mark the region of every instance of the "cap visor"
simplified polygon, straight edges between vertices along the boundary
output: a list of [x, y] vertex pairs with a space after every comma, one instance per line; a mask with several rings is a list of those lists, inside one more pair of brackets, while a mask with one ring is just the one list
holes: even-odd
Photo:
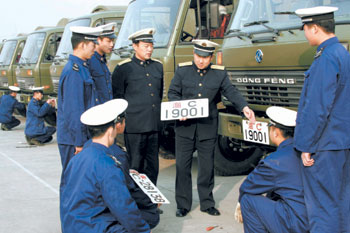
[[212, 55], [214, 53], [212, 52], [206, 52], [201, 50], [195, 49], [194, 48], [194, 52], [198, 55], [202, 57], [207, 57]]

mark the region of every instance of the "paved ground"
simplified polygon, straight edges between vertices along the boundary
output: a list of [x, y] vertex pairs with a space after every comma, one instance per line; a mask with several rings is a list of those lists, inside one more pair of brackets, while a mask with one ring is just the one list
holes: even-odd
[[[60, 233], [60, 228], [58, 194], [61, 166], [56, 140], [43, 147], [27, 147], [24, 136], [24, 123], [22, 118], [22, 124], [12, 131], [6, 132], [0, 130], [0, 233]], [[243, 232], [243, 226], [234, 221], [234, 210], [238, 196], [238, 189], [245, 176], [227, 177], [215, 177], [215, 183], [214, 196], [217, 203], [217, 207], [221, 212], [221, 216], [216, 217], [200, 212], [196, 186], [197, 168], [197, 162], [195, 157], [193, 165], [193, 204], [192, 211], [184, 218], [175, 217], [176, 206], [174, 198], [175, 176], [175, 160], [160, 160], [160, 170], [158, 187], [172, 204], [161, 206], [165, 213], [161, 215], [161, 223], [151, 232], [156, 233], [172, 233], [189, 232], [194, 233], [207, 232], [206, 228], [210, 226], [218, 226], [209, 232], [215, 233], [222, 232], [238, 233]]]

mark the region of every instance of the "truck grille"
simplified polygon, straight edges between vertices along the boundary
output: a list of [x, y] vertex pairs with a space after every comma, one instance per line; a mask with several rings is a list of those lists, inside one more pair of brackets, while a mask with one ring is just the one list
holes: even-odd
[[60, 77], [56, 76], [52, 76], [52, 80], [54, 92], [55, 93], [57, 94], [58, 93], [59, 81]]
[[34, 77], [17, 77], [17, 81], [19, 86], [22, 90], [29, 90], [35, 87], [35, 82]]
[[[297, 107], [304, 81], [304, 71], [230, 71], [228, 72], [231, 83], [236, 86], [236, 87], [246, 99], [249, 104], [264, 105], [274, 106]], [[227, 104], [226, 100], [224, 103]]]

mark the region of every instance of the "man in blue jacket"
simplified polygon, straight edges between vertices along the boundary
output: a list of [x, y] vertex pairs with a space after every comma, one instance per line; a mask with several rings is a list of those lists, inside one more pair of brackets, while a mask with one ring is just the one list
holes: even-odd
[[10, 93], [6, 95], [4, 95], [0, 97], [0, 117], [1, 129], [5, 131], [10, 130], [20, 124], [20, 121], [13, 116], [12, 115], [15, 109], [19, 110], [20, 111], [25, 111], [25, 106], [23, 103], [19, 103], [16, 98], [18, 90], [20, 92], [20, 88], [15, 86], [9, 86]]
[[256, 168], [251, 172], [242, 184], [240, 188], [239, 202], [237, 206], [235, 216], [238, 221], [244, 223], [244, 231], [247, 233], [269, 233], [296, 232], [301, 233], [308, 232], [308, 224], [301, 173], [301, 163], [300, 154], [293, 148], [293, 134], [296, 118], [296, 112], [282, 107], [269, 107], [266, 112], [271, 121], [270, 122], [269, 134], [271, 142], [277, 146], [277, 151], [271, 154], [265, 159], [260, 161]]
[[95, 83], [97, 92], [98, 94], [99, 102], [103, 103], [112, 99], [113, 98], [111, 74], [108, 68], [107, 63], [106, 54], [110, 54], [112, 52], [114, 45], [114, 40], [117, 38], [114, 30], [116, 23], [109, 23], [109, 24], [98, 26], [103, 30], [100, 35], [97, 39], [98, 43], [96, 46], [94, 54], [88, 61], [89, 66], [89, 70], [93, 79]]
[[37, 87], [33, 89], [33, 97], [29, 103], [28, 106], [26, 117], [25, 133], [26, 139], [29, 145], [42, 145], [45, 143], [49, 142], [53, 139], [52, 135], [56, 132], [56, 128], [49, 126], [45, 126], [44, 119], [45, 116], [55, 110], [54, 108], [55, 104], [55, 99], [49, 99], [41, 106], [41, 101], [43, 97], [43, 87]]
[[123, 132], [125, 125], [125, 120], [121, 115], [127, 107], [127, 101], [120, 99], [116, 99], [94, 107], [86, 111], [81, 117], [81, 122], [87, 126], [92, 139], [92, 143], [76, 156], [73, 157], [65, 170], [62, 195], [60, 197], [60, 209], [62, 229], [62, 233], [74, 233], [119, 232], [142, 233], [150, 232], [150, 226], [143, 220], [139, 209], [129, 192], [126, 182], [126, 178], [121, 163], [116, 157], [111, 154], [109, 147], [113, 145], [117, 135]]
[[300, 9], [295, 12], [301, 18], [305, 36], [311, 46], [317, 46], [317, 52], [311, 66], [305, 73], [304, 86], [300, 97], [294, 141], [295, 148], [303, 153], [301, 155], [304, 166], [302, 167], [305, 198], [310, 226], [310, 232], [350, 232], [350, 104], [349, 100], [350, 94], [350, 55], [335, 35], [334, 12], [339, 8], [333, 7], [316, 7], [312, 8]]
[[72, 35], [71, 41], [74, 53], [69, 55], [69, 59], [62, 72], [59, 83], [58, 94], [57, 125], [57, 138], [58, 146], [61, 158], [62, 168], [62, 176], [68, 163], [73, 156], [81, 151], [85, 142], [88, 140], [87, 128], [80, 121], [80, 117], [82, 113], [99, 102], [96, 91], [95, 85], [88, 68], [87, 61], [93, 55], [98, 35], [101, 33], [101, 29], [97, 28], [83, 27], [71, 27]]

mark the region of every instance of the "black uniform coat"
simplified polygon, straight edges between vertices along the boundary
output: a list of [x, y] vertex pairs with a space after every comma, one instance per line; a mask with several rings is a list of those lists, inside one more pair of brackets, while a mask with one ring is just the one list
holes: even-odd
[[114, 70], [112, 77], [113, 97], [126, 99], [128, 102], [128, 107], [126, 111], [126, 124], [125, 133], [142, 133], [154, 131], [159, 131], [160, 127], [160, 105], [163, 94], [163, 67], [162, 63], [156, 60], [152, 59], [145, 61], [141, 61], [134, 56], [132, 59], [127, 59], [119, 63]]
[[217, 136], [218, 119], [218, 112], [216, 104], [221, 101], [221, 94], [225, 96], [235, 107], [240, 112], [248, 104], [239, 92], [231, 83], [228, 77], [228, 75], [224, 67], [210, 64], [206, 69], [201, 70], [197, 68], [194, 62], [188, 62], [184, 63], [180, 63], [176, 71], [168, 92], [169, 101], [205, 98], [209, 98], [209, 116], [205, 118], [192, 119], [188, 119], [185, 121], [176, 121], [176, 133], [180, 136], [193, 139], [195, 135], [196, 129], [200, 140], [204, 140], [214, 138]]

